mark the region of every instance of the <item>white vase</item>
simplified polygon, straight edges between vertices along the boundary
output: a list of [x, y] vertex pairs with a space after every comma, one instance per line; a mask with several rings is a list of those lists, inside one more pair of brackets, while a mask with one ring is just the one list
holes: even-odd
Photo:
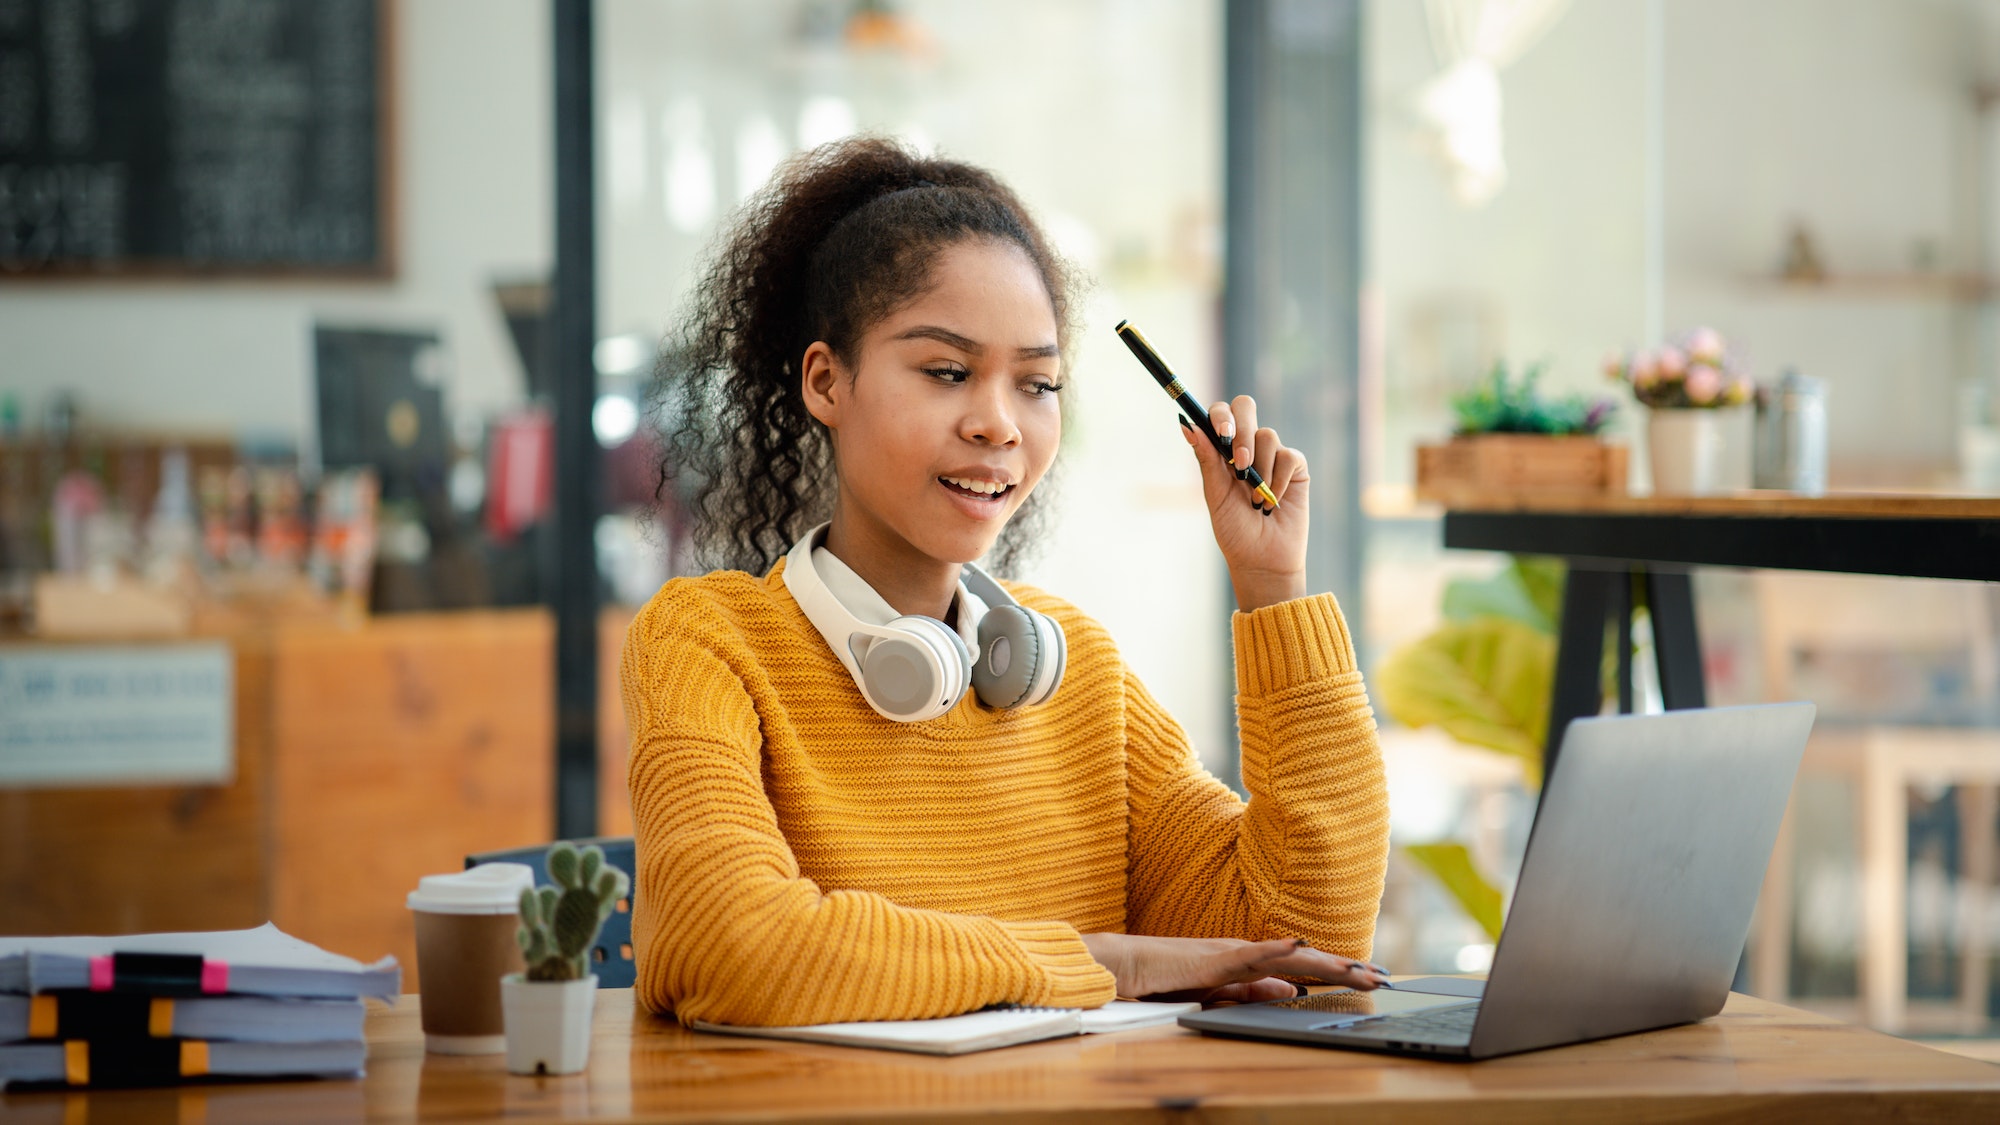
[[531, 981], [519, 972], [502, 977], [501, 984], [508, 1071], [517, 1074], [574, 1074], [587, 1066], [598, 978], [594, 975], [574, 981]]
[[1752, 476], [1752, 411], [1746, 406], [1720, 408], [1654, 409], [1649, 412], [1648, 441], [1654, 495], [1707, 495], [1751, 488]]

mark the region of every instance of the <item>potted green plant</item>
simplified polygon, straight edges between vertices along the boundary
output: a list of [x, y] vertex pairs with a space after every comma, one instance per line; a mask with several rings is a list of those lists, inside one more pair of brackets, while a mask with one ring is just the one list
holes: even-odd
[[[1557, 647], [1556, 637], [1566, 571], [1560, 560], [1515, 555], [1505, 569], [1491, 578], [1457, 578], [1447, 584], [1442, 605], [1443, 623], [1435, 630], [1392, 651], [1372, 674], [1371, 693], [1384, 713], [1397, 724], [1413, 729], [1437, 726], [1463, 745], [1489, 750], [1519, 762], [1523, 783], [1531, 790], [1539, 789]], [[1398, 843], [1402, 857], [1434, 878], [1496, 945], [1505, 913], [1500, 883], [1476, 865], [1469, 845], [1459, 838]]]
[[580, 850], [568, 842], [558, 842], [548, 852], [547, 869], [555, 885], [523, 890], [517, 939], [525, 959], [526, 971], [502, 977], [502, 1000], [509, 1071], [518, 1074], [569, 1074], [581, 1071], [587, 1065], [598, 977], [590, 971], [589, 955], [604, 922], [630, 887], [626, 873], [605, 865], [602, 849], [592, 844]]
[[1543, 364], [1530, 365], [1515, 379], [1503, 359], [1477, 384], [1451, 398], [1455, 432], [1450, 443], [1418, 446], [1416, 491], [1420, 498], [1444, 501], [1466, 491], [1622, 492], [1626, 475], [1626, 450], [1600, 439], [1616, 408], [1606, 399], [1591, 400], [1578, 393], [1550, 398], [1538, 390]]
[[1636, 399], [1648, 408], [1648, 451], [1655, 494], [1704, 495], [1752, 487], [1752, 386], [1721, 334], [1704, 326], [1655, 351], [1610, 357], [1606, 365], [1607, 376], [1628, 386]]

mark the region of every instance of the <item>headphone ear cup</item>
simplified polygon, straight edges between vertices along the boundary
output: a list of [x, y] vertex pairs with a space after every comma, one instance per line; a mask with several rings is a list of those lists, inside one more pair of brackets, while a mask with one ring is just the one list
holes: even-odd
[[975, 660], [960, 634], [954, 629], [933, 618], [919, 618], [928, 623], [935, 632], [943, 637], [955, 659], [948, 660], [948, 679], [955, 685], [946, 709], [955, 706], [971, 686]]
[[897, 721], [921, 721], [945, 714], [961, 700], [969, 683], [971, 658], [962, 638], [934, 618], [906, 616], [888, 623], [897, 635], [876, 638], [861, 658], [862, 686], [872, 705]]
[[1048, 657], [1045, 638], [1034, 619], [1040, 615], [1019, 605], [996, 605], [988, 610], [979, 625], [980, 654], [973, 671], [972, 682], [981, 702], [990, 707], [1008, 709], [1027, 701], [1039, 678], [1039, 673]]
[[1023, 703], [1030, 706], [1044, 703], [1057, 692], [1066, 670], [1067, 651], [1066, 636], [1059, 623], [1049, 616], [1024, 607], [1034, 624], [1039, 642], [1040, 658], [1037, 665], [1035, 678]]

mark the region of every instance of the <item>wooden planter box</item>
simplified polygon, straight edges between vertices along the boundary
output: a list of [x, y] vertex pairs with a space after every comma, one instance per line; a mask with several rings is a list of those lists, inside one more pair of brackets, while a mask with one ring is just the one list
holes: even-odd
[[1595, 437], [1518, 434], [1488, 434], [1456, 437], [1442, 445], [1418, 445], [1415, 491], [1418, 499], [1440, 501], [1468, 492], [1621, 493], [1626, 492], [1628, 450], [1625, 446], [1609, 444]]

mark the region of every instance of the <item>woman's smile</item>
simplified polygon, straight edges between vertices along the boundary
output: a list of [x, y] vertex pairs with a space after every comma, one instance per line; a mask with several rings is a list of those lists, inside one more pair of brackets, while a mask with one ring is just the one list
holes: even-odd
[[1016, 486], [1006, 479], [982, 474], [953, 473], [937, 476], [936, 482], [950, 498], [958, 510], [975, 519], [986, 520], [1003, 518], [1012, 507]]

